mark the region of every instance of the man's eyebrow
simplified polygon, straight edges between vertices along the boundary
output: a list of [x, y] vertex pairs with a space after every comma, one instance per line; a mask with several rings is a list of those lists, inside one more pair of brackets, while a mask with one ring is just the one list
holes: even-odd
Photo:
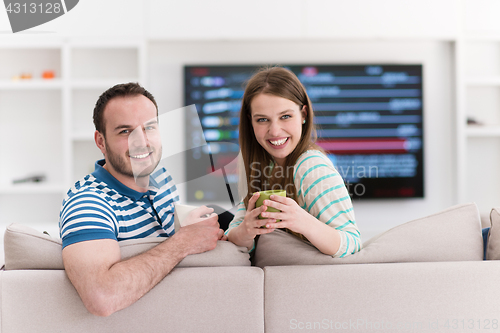
[[[138, 128], [131, 125], [121, 124], [123, 125], [119, 125], [114, 128], [114, 131], [118, 131], [124, 129], [133, 129]], [[158, 120], [157, 119], [153, 119], [151, 120], [150, 120], [145, 123], [144, 122], [144, 126], [156, 124], [158, 124]]]
[[128, 125], [122, 124], [124, 125], [119, 125], [114, 128], [114, 131], [117, 131], [123, 129], [129, 129], [134, 128], [130, 125]]
[[154, 118], [155, 119], [151, 119], [151, 120], [146, 122], [146, 123], [143, 124], [145, 125], [149, 125], [158, 124], [158, 119]]

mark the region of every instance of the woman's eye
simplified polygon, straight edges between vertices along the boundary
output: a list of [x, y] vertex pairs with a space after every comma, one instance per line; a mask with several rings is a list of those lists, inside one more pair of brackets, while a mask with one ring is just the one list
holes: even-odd
[[128, 134], [129, 132], [129, 130], [123, 130], [118, 133], [120, 134]]
[[265, 118], [260, 118], [256, 120], [258, 121], [256, 122], [264, 122], [268, 120]]
[[284, 115], [283, 114], [282, 119], [287, 119], [292, 117], [289, 115]]

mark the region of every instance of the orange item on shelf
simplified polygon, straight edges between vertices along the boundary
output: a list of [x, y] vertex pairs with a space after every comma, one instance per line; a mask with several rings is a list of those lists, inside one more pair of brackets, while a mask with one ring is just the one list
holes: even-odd
[[42, 76], [43, 79], [52, 79], [56, 76], [55, 75], [54, 71], [50, 70], [45, 70], [47, 71], [43, 71]]
[[32, 74], [30, 73], [23, 73], [20, 75], [20, 79], [32, 79]]

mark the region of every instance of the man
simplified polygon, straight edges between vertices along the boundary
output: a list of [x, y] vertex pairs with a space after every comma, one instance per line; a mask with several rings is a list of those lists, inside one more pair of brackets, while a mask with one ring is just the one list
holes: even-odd
[[[97, 162], [95, 171], [78, 182], [69, 191], [63, 202], [60, 217], [60, 229], [63, 246], [63, 260], [67, 274], [88, 310], [95, 315], [107, 316], [134, 303], [157, 284], [186, 256], [214, 249], [218, 239], [226, 239], [219, 227], [218, 218], [211, 208], [202, 206], [189, 213], [190, 224], [175, 232], [174, 225], [174, 204], [178, 199], [177, 190], [170, 176], [163, 167], [153, 173], [161, 158], [161, 141], [159, 135], [157, 106], [153, 96], [138, 84], [128, 83], [112, 87], [101, 95], [94, 108], [95, 140], [105, 159]], [[149, 251], [125, 261], [121, 260], [118, 241], [145, 237], [168, 237], [168, 239]]]

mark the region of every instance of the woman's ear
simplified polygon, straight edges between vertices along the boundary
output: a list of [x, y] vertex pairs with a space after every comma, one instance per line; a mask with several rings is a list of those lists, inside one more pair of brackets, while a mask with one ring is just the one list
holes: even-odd
[[308, 110], [307, 109], [307, 105], [303, 105], [302, 110], [301, 108], [302, 120], [304, 120], [302, 121], [307, 120], [307, 114]]

